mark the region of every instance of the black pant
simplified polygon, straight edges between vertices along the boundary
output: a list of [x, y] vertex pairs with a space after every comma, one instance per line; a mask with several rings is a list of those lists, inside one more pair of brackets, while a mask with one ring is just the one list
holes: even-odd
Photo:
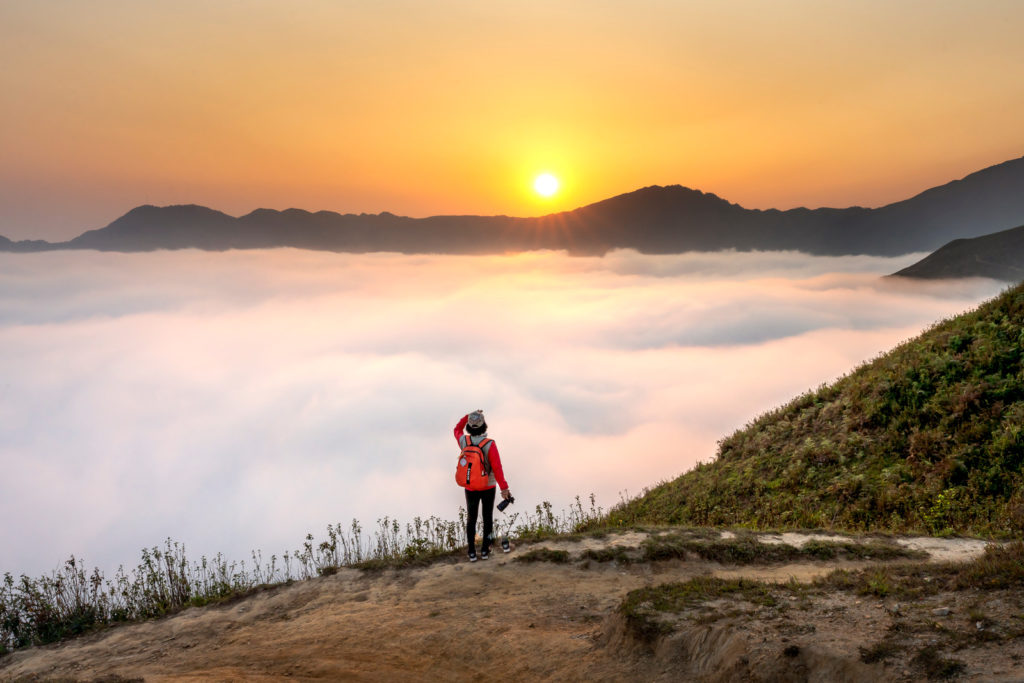
[[483, 509], [483, 528], [484, 534], [482, 552], [489, 552], [493, 534], [493, 516], [496, 487], [481, 491], [465, 490], [467, 509], [467, 528], [468, 552], [475, 553], [475, 534], [478, 516], [478, 504], [482, 503]]

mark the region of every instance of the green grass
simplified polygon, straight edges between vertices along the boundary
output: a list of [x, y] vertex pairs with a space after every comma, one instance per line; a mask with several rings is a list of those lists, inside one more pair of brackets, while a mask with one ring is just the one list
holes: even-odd
[[774, 529], [813, 528], [910, 533], [955, 534], [1020, 538], [1024, 531], [1024, 288], [1021, 284], [968, 313], [947, 320], [831, 384], [803, 394], [786, 405], [768, 412], [721, 441], [716, 459], [617, 506], [595, 526], [615, 527], [642, 524], [678, 524]]
[[526, 563], [540, 562], [567, 563], [569, 560], [569, 553], [564, 550], [551, 549], [546, 547], [539, 547], [517, 555], [512, 559], [517, 562]]
[[766, 564], [804, 560], [829, 560], [837, 558], [856, 559], [922, 559], [927, 553], [903, 548], [895, 544], [877, 540], [865, 543], [810, 540], [802, 546], [759, 542], [752, 534], [742, 534], [732, 539], [695, 539], [686, 531], [648, 536], [642, 544], [643, 559], [650, 561], [673, 559], [685, 559], [691, 555], [723, 564]]
[[607, 547], [596, 549], [585, 549], [581, 555], [581, 560], [592, 560], [600, 563], [609, 562], [616, 562], [620, 564], [629, 564], [636, 561], [633, 554], [638, 552], [638, 548], [619, 546], [607, 546]]
[[724, 597], [737, 598], [757, 605], [769, 607], [776, 605], [777, 601], [768, 585], [761, 582], [744, 579], [722, 579], [711, 577], [698, 577], [682, 582], [675, 582], [637, 589], [629, 592], [620, 604], [618, 611], [625, 618], [627, 627], [640, 641], [649, 642], [672, 630], [672, 626], [657, 615], [660, 613], [673, 613], [692, 608], [712, 600]]

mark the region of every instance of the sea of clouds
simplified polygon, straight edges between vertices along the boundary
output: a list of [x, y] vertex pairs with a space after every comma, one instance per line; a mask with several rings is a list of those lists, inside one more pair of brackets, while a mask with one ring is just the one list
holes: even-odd
[[917, 283], [880, 278], [920, 258], [812, 257], [794, 253], [726, 253], [647, 256], [623, 250], [598, 259], [543, 252], [498, 257], [369, 255], [275, 250], [216, 253], [186, 251], [127, 254], [72, 252], [0, 255], [0, 520], [0, 571], [37, 575], [52, 570], [71, 553], [106, 569], [137, 562], [140, 550], [170, 537], [185, 543], [191, 557], [219, 552], [241, 560], [257, 547], [267, 555], [298, 547], [306, 533], [357, 517], [369, 528], [379, 517], [457, 516], [463, 493], [453, 483], [456, 420], [472, 409], [484, 408], [520, 510], [548, 500], [558, 509], [593, 492], [605, 507], [714, 457], [717, 441], [762, 413], [850, 370], [931, 325], [997, 294], [1005, 285], [987, 279]]

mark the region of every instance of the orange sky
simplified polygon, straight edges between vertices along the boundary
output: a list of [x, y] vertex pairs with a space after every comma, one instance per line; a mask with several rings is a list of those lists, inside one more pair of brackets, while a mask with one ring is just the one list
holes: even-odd
[[[522, 0], [512, 3], [434, 1], [250, 0], [246, 2], [6, 0], [0, 11], [0, 235], [63, 239], [105, 224], [137, 204], [201, 203], [236, 215], [261, 207], [425, 215], [451, 213], [535, 215], [582, 205], [646, 185], [678, 183], [709, 191], [749, 207], [882, 205], [1024, 153], [1024, 40], [1024, 3], [1013, 0], [952, 1], [638, 0], [633, 2]], [[561, 178], [562, 190], [549, 200], [532, 191], [533, 177], [546, 170]]]

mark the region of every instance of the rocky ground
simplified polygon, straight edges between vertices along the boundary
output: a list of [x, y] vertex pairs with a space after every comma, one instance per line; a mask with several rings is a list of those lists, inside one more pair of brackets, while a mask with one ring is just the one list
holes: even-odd
[[[633, 589], [700, 577], [745, 578], [774, 582], [809, 581], [839, 568], [856, 569], [910, 560], [844, 556], [827, 560], [797, 559], [736, 564], [713, 562], [688, 552], [684, 559], [645, 559], [639, 549], [656, 530], [535, 543], [473, 564], [448, 558], [427, 567], [377, 571], [343, 569], [333, 576], [267, 589], [234, 603], [188, 609], [171, 617], [111, 628], [65, 643], [19, 651], [0, 660], [0, 680], [110, 681], [323, 679], [342, 680], [469, 680], [487, 676], [507, 680], [773, 680], [857, 681], [922, 680], [952, 677], [991, 681], [1024, 681], [1024, 595], [1008, 590], [970, 590], [935, 594], [912, 602], [848, 591], [780, 586], [774, 605], [723, 595], [656, 618], [658, 633], [640, 633], [619, 608]], [[971, 539], [906, 538], [886, 540], [889, 545], [923, 550], [932, 562], [967, 561], [983, 553], [985, 542]], [[810, 540], [852, 540], [843, 536], [757, 535], [758, 543], [798, 547]], [[730, 533], [716, 534], [693, 542], [730, 542]], [[610, 562], [592, 559], [602, 553], [619, 558]]]

